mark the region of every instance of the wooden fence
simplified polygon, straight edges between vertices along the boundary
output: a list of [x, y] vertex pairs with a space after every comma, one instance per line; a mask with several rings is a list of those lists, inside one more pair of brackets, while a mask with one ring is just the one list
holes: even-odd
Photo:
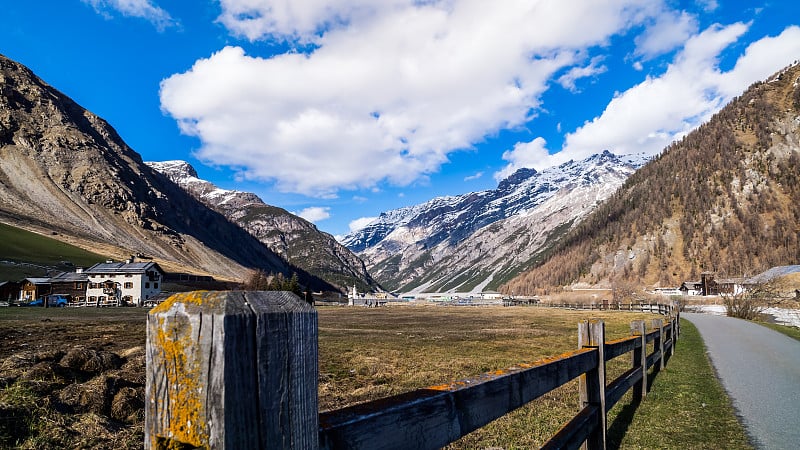
[[[637, 401], [647, 394], [647, 370], [653, 366], [655, 372], [663, 368], [674, 349], [679, 332], [678, 318], [652, 320], [652, 331], [646, 333], [644, 320], [631, 323], [632, 336], [606, 343], [604, 322], [592, 320], [579, 323], [579, 349], [557, 357], [442, 385], [423, 389], [330, 412], [319, 413], [317, 399], [317, 315], [313, 308], [289, 292], [210, 292], [177, 294], [151, 311], [147, 320], [147, 355], [145, 449], [210, 448], [432, 449], [441, 447], [580, 376], [581, 411], [543, 447], [548, 448], [575, 448], [586, 442], [588, 448], [605, 448], [607, 411], [631, 388]], [[606, 382], [606, 361], [631, 353], [631, 368], [615, 380]], [[650, 341], [653, 351], [647, 354]]]
[[636, 303], [610, 302], [588, 303], [572, 303], [562, 302], [560, 303], [540, 303], [536, 306], [579, 310], [616, 311], [631, 311], [646, 312], [665, 315], [671, 315], [677, 313], [677, 308], [674, 304], [652, 303]]

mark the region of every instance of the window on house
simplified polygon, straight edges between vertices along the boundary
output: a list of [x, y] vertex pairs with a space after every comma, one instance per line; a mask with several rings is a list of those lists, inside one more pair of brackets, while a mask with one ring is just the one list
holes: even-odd
[[133, 287], [133, 283], [131, 282], [125, 282], [124, 284], [124, 288], [127, 289], [132, 289]]
[[97, 301], [97, 297], [95, 296], [89, 296], [89, 301], [93, 302]]
[[133, 276], [133, 275], [129, 273], [124, 275], [126, 276], [124, 277], [128, 277], [129, 278]]
[[158, 289], [159, 288], [159, 284], [157, 283], [158, 282], [154, 283], [154, 289]]
[[149, 282], [145, 282], [145, 286], [143, 287], [147, 288], [150, 288], [150, 284]]

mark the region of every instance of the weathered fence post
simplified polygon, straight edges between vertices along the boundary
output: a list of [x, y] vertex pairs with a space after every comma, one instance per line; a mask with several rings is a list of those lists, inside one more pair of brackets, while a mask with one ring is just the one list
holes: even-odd
[[677, 319], [674, 315], [671, 318], [671, 327], [670, 338], [671, 342], [670, 351], [670, 357], [674, 356], [676, 344], [677, 338], [676, 340], [677, 334]]
[[645, 322], [641, 320], [631, 322], [631, 335], [640, 336], [641, 340], [641, 345], [632, 352], [632, 366], [634, 369], [641, 368], [642, 372], [642, 378], [640, 382], [634, 385], [633, 390], [633, 397], [634, 401], [642, 400], [645, 398], [647, 389], [646, 344]]
[[658, 332], [654, 341], [654, 350], [659, 352], [659, 364], [654, 366], [654, 371], [661, 371], [664, 367], [664, 340], [665, 340], [663, 319], [653, 319], [652, 324], [653, 328]]
[[147, 319], [145, 418], [145, 449], [166, 449], [195, 447], [221, 449], [318, 448], [318, 411], [317, 394], [318, 372], [317, 316], [315, 309], [290, 292], [217, 292], [199, 291], [174, 295], [150, 312]]
[[581, 409], [593, 404], [598, 408], [599, 422], [596, 428], [589, 436], [584, 447], [590, 449], [606, 449], [606, 400], [605, 389], [606, 385], [605, 342], [605, 329], [603, 320], [582, 321], [579, 325], [579, 333], [578, 340], [579, 348], [597, 348], [598, 359], [596, 368], [589, 371], [580, 376], [579, 390], [580, 394]]

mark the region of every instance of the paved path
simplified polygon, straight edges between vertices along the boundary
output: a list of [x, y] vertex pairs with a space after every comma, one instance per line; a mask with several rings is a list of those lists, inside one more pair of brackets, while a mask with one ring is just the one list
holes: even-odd
[[733, 402], [756, 446], [765, 449], [800, 449], [800, 342], [765, 327], [743, 320], [714, 315], [686, 313], [680, 316], [689, 320], [699, 329], [717, 373]]

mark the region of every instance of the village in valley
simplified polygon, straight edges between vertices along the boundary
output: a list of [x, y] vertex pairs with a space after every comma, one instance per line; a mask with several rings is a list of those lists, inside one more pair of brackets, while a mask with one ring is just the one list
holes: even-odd
[[128, 260], [116, 262], [111, 260], [95, 264], [88, 268], [77, 268], [72, 272], [59, 272], [50, 276], [30, 277], [13, 281], [0, 281], [0, 305], [7, 306], [78, 307], [135, 306], [153, 306], [166, 299], [169, 294], [164, 289], [164, 282], [204, 278], [196, 275], [166, 273], [156, 262], [144, 260], [139, 261], [132, 255]]

